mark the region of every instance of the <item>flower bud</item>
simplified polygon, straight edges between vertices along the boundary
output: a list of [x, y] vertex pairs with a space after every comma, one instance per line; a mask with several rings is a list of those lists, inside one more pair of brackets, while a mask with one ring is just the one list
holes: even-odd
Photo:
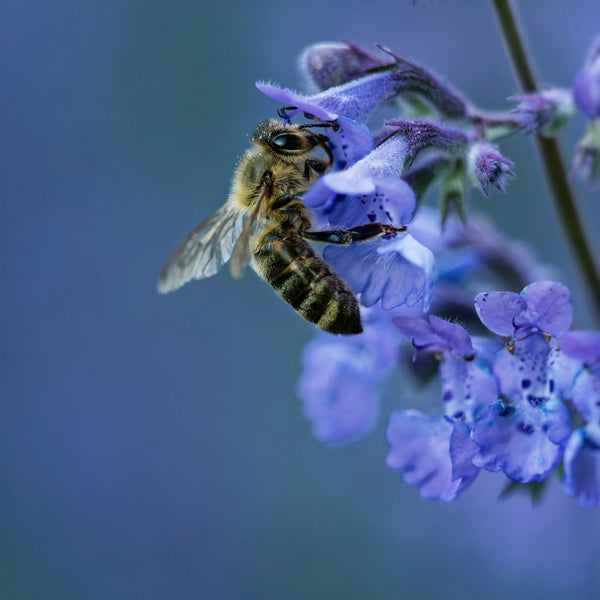
[[318, 90], [322, 90], [341, 85], [351, 80], [369, 73], [371, 71], [386, 64], [383, 59], [372, 54], [356, 45], [349, 42], [327, 42], [310, 45], [301, 55], [298, 62], [301, 72], [311, 85]]
[[474, 184], [479, 187], [485, 196], [489, 198], [489, 190], [490, 186], [495, 188], [504, 193], [504, 187], [507, 177], [514, 177], [514, 164], [509, 160], [502, 156], [496, 146], [488, 142], [477, 142], [471, 146], [468, 157], [468, 166], [469, 174]]
[[509, 101], [519, 102], [511, 112], [516, 115], [520, 128], [528, 134], [538, 131], [549, 137], [555, 134], [573, 115], [575, 111], [572, 95], [570, 90], [559, 88], [546, 88], [531, 94], [509, 97]]

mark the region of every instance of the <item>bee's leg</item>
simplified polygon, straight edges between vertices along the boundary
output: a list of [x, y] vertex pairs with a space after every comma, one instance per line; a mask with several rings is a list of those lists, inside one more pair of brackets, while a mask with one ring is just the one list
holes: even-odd
[[398, 233], [406, 231], [407, 226], [397, 227], [388, 224], [378, 223], [370, 223], [343, 230], [311, 231], [303, 231], [301, 235], [308, 240], [340, 245], [349, 245], [353, 242], [366, 240], [378, 237], [392, 236]]

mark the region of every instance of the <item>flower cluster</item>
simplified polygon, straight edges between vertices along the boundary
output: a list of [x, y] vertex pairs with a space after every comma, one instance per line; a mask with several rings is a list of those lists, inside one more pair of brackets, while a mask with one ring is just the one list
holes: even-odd
[[[504, 473], [512, 482], [540, 482], [563, 463], [563, 488], [583, 505], [600, 505], [600, 332], [570, 331], [573, 317], [570, 290], [550, 279], [523, 246], [506, 240], [485, 220], [467, 210], [468, 180], [488, 198], [493, 189], [504, 192], [507, 179], [515, 176], [513, 163], [502, 155], [495, 142], [508, 132], [541, 130], [550, 136], [573, 111], [572, 93], [550, 89], [516, 99], [519, 104], [512, 112], [491, 114], [478, 109], [434, 73], [381, 47], [378, 55], [346, 42], [312, 45], [301, 55], [300, 66], [312, 92], [305, 94], [260, 82], [257, 89], [286, 106], [279, 114], [286, 120], [302, 116], [326, 127], [334, 165], [305, 193], [304, 204], [312, 210], [314, 227], [347, 230], [370, 223], [390, 224], [392, 232], [348, 245], [327, 245], [322, 255], [359, 298], [364, 332], [356, 336], [336, 336], [320, 332], [305, 348], [298, 391], [316, 436], [327, 444], [346, 444], [368, 434], [378, 420], [381, 388], [397, 369], [409, 388], [439, 375], [442, 407], [433, 417], [415, 409], [392, 413], [386, 433], [391, 448], [386, 462], [425, 497], [449, 501], [473, 483], [481, 469]], [[600, 109], [598, 70], [600, 53], [595, 49], [575, 83], [574, 101], [596, 124]], [[397, 118], [378, 123], [372, 113], [382, 101], [396, 111]], [[425, 205], [437, 187], [440, 211]]]

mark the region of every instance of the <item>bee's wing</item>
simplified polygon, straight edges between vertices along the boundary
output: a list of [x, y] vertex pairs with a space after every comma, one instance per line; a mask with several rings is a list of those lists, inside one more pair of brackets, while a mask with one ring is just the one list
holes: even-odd
[[200, 279], [214, 275], [231, 257], [234, 247], [242, 229], [244, 214], [231, 204], [227, 202], [191, 232], [179, 245], [172, 254], [162, 269], [158, 285], [158, 291], [163, 294], [177, 289], [192, 279]]
[[262, 203], [266, 193], [264, 190], [255, 205], [251, 213], [246, 220], [234, 248], [230, 264], [230, 273], [234, 278], [239, 279], [242, 275], [245, 267], [248, 263], [250, 258], [250, 240], [255, 230]]

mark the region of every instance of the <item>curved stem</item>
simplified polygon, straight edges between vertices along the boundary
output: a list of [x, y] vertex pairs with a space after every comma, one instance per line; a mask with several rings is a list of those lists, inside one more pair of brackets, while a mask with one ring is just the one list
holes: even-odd
[[[557, 138], [546, 138], [537, 133], [535, 139], [545, 175], [562, 225], [572, 251], [575, 255], [593, 301], [593, 305], [596, 311], [596, 317], [600, 319], [600, 275], [595, 265], [593, 253], [578, 212], [577, 202], [568, 182], [567, 171]], [[530, 63], [511, 0], [493, 0], [493, 4], [503, 37], [506, 48], [522, 90], [528, 93], [534, 92], [538, 87], [533, 69]]]

